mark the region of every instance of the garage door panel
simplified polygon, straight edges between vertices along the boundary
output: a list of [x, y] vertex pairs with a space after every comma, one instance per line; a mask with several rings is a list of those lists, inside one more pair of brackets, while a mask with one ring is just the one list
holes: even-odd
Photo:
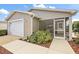
[[9, 27], [10, 33], [11, 35], [24, 36], [24, 21], [22, 20], [18, 20], [20, 21], [11, 22], [10, 25], [10, 29]]

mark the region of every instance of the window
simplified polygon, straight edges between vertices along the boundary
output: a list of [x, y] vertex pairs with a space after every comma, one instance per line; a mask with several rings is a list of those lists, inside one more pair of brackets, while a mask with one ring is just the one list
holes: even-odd
[[64, 25], [63, 21], [57, 21], [56, 24], [56, 30], [63, 30], [64, 26], [62, 25]]
[[60, 28], [58, 29], [63, 29], [63, 23], [61, 21], [58, 26]]

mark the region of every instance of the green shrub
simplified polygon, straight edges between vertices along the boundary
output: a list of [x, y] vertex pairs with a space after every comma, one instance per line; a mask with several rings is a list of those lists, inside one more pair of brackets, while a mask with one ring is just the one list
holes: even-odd
[[7, 30], [0, 30], [0, 36], [7, 35]]
[[73, 39], [73, 42], [75, 42], [75, 39]]
[[74, 39], [76, 40], [72, 40], [77, 44], [79, 44], [79, 39]]
[[46, 43], [50, 41], [51, 39], [52, 41], [51, 33], [47, 31], [38, 31], [34, 33], [28, 38], [30, 42], [39, 44], [44, 43]]

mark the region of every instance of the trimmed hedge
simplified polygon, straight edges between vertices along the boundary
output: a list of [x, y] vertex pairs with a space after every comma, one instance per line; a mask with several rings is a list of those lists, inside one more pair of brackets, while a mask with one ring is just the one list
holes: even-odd
[[7, 34], [7, 30], [0, 30], [0, 36], [8, 35]]

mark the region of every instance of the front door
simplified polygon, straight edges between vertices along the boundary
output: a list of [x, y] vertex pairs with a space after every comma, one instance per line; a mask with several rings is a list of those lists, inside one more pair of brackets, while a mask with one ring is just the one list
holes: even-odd
[[54, 20], [54, 38], [58, 38], [62, 39], [65, 38], [65, 20], [63, 19], [58, 19]]

